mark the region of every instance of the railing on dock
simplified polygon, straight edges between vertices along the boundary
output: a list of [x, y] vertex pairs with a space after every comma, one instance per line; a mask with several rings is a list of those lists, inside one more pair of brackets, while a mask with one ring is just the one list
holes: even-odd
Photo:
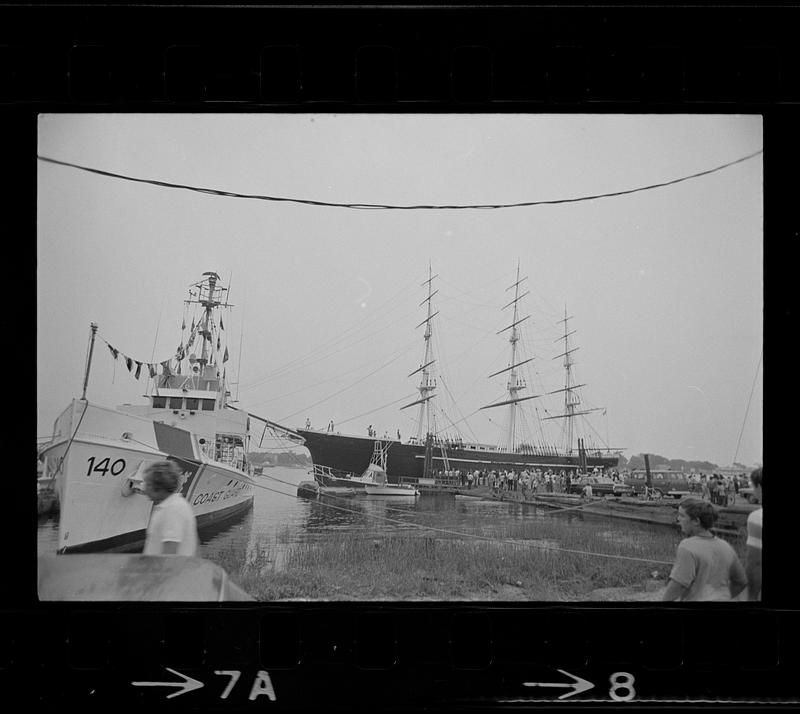
[[456, 493], [461, 487], [461, 483], [458, 477], [454, 475], [447, 475], [443, 474], [428, 478], [420, 477], [399, 477], [399, 483], [405, 485], [410, 485], [414, 486], [422, 493]]
[[355, 474], [319, 464], [313, 464], [312, 468], [309, 472], [317, 482], [327, 486], [331, 480], [342, 479], [351, 479], [357, 476]]

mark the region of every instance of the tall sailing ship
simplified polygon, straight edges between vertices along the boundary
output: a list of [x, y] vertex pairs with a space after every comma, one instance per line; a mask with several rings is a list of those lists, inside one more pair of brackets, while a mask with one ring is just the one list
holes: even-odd
[[[45, 474], [55, 480], [60, 506], [58, 552], [127, 551], [142, 546], [153, 503], [142, 493], [142, 472], [149, 463], [164, 459], [175, 462], [184, 476], [180, 491], [192, 506], [200, 533], [210, 526], [241, 515], [253, 506], [255, 484], [247, 458], [251, 415], [232, 406], [226, 378], [227, 345], [221, 355], [222, 310], [231, 307], [223, 296], [228, 290], [215, 272], [205, 272], [200, 281], [190, 287], [186, 308], [197, 313], [186, 338], [182, 337], [174, 358], [147, 366], [155, 382], [145, 405], [126, 404], [111, 408], [89, 402], [85, 397], [97, 326], [92, 323], [91, 342], [82, 398], [73, 400], [55, 422], [52, 439], [42, 453]], [[143, 364], [135, 362], [137, 379]], [[115, 360], [119, 351], [109, 345]], [[125, 358], [131, 370], [131, 358]]]
[[[417, 432], [406, 441], [368, 436], [346, 435], [307, 428], [296, 430], [304, 439], [315, 466], [315, 472], [328, 486], [347, 483], [351, 474], [360, 475], [368, 468], [377, 444], [386, 449], [386, 474], [392, 484], [403, 478], [415, 479], [449, 471], [549, 469], [571, 473], [616, 468], [620, 452], [606, 447], [586, 447], [585, 438], [575, 434], [576, 419], [602, 408], [583, 408], [578, 392], [585, 384], [575, 384], [572, 355], [579, 348], [571, 346], [570, 316], [564, 313], [562, 334], [557, 341], [563, 343], [563, 351], [553, 359], [564, 359], [565, 377], [564, 387], [539, 395], [524, 395], [527, 386], [522, 367], [535, 358], [520, 359], [520, 325], [530, 316], [520, 316], [519, 303], [529, 292], [521, 294], [520, 287], [526, 278], [520, 278], [518, 266], [516, 280], [506, 291], [513, 290], [514, 297], [502, 310], [513, 308], [511, 323], [496, 334], [509, 333], [510, 359], [508, 366], [488, 376], [495, 377], [508, 372], [506, 399], [486, 405], [480, 409], [507, 408], [506, 432], [501, 444], [466, 442], [459, 436], [455, 438], [442, 436], [438, 428], [434, 403], [437, 394], [436, 363], [432, 341], [434, 318], [438, 315], [432, 300], [439, 290], [433, 290], [434, 274], [429, 266], [429, 279], [422, 284], [427, 287], [427, 296], [420, 305], [426, 305], [427, 317], [416, 327], [424, 327], [424, 355], [419, 367], [408, 375], [420, 374], [419, 398], [400, 409], [417, 408]], [[535, 444], [521, 435], [523, 402], [560, 393], [564, 395], [564, 413], [543, 418], [564, 420], [566, 446], [562, 448], [540, 442]]]

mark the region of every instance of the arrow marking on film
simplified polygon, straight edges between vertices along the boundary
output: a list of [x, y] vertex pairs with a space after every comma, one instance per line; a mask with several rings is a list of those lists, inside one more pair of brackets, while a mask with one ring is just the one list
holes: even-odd
[[184, 682], [132, 682], [132, 686], [158, 686], [181, 687], [180, 691], [173, 692], [172, 694], [167, 695], [167, 698], [172, 698], [203, 687], [203, 683], [174, 670], [164, 667], [168, 671], [182, 678]]
[[573, 690], [558, 697], [558, 699], [563, 699], [588, 690], [595, 686], [593, 683], [559, 669], [557, 671], [571, 678], [574, 682], [564, 683], [551, 683], [529, 682], [524, 682], [523, 685], [527, 687], [545, 687], [572, 688]]

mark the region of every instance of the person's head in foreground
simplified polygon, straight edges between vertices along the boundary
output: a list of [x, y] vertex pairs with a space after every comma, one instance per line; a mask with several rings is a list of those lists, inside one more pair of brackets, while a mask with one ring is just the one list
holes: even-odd
[[695, 498], [686, 498], [682, 500], [678, 510], [678, 522], [684, 535], [688, 537], [700, 534], [705, 534], [712, 528], [717, 518], [717, 514], [716, 510], [712, 504], [706, 501]]
[[151, 463], [146, 468], [143, 474], [144, 486], [143, 493], [155, 503], [159, 503], [179, 490], [181, 482], [181, 474], [174, 462], [165, 460]]

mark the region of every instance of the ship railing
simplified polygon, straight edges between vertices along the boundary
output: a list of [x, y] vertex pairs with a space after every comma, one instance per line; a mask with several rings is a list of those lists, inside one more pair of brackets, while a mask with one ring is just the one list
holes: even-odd
[[610, 450], [602, 450], [598, 449], [596, 450], [587, 450], [586, 452], [587, 456], [594, 458], [609, 458], [613, 456]]

